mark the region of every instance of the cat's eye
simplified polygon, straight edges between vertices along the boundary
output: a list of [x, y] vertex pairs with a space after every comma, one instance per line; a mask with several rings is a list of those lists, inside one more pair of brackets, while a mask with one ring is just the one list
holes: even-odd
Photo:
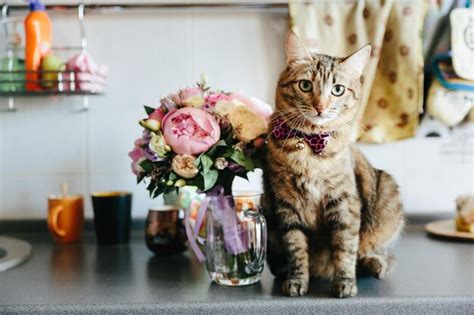
[[343, 95], [345, 91], [345, 87], [343, 85], [337, 84], [332, 87], [331, 94], [333, 94], [335, 96], [341, 96]]
[[313, 86], [311, 81], [307, 80], [301, 80], [299, 83], [299, 88], [304, 92], [308, 92], [312, 91]]

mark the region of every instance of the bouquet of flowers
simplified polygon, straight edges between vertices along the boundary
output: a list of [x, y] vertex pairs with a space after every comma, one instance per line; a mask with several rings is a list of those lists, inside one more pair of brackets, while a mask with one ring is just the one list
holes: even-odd
[[145, 106], [147, 117], [138, 122], [143, 129], [143, 135], [135, 141], [133, 150], [129, 154], [132, 160], [132, 170], [137, 177], [138, 183], [145, 180], [148, 184], [147, 189], [153, 198], [170, 192], [184, 186], [196, 186], [200, 192], [207, 192], [217, 186], [222, 186], [226, 195], [231, 194], [231, 186], [235, 176], [246, 178], [248, 172], [260, 167], [262, 150], [264, 139], [272, 109], [269, 105], [254, 97], [248, 97], [241, 93], [231, 93], [210, 89], [207, 85], [207, 80], [204, 76], [194, 87], [185, 88], [160, 100], [160, 105], [157, 109]]

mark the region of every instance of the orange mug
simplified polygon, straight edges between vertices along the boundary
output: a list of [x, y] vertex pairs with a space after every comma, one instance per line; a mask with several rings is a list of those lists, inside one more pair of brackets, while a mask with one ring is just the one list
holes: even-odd
[[55, 241], [59, 243], [72, 243], [80, 240], [84, 224], [84, 215], [83, 196], [49, 196], [48, 201], [48, 227]]

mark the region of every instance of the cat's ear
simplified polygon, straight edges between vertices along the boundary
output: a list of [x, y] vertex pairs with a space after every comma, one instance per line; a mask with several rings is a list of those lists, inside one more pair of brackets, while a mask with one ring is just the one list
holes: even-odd
[[370, 44], [367, 44], [347, 57], [343, 59], [342, 63], [340, 64], [349, 67], [354, 70], [359, 74], [363, 74], [362, 73], [370, 57], [371, 50], [372, 48]]
[[307, 59], [311, 60], [312, 59], [311, 55], [304, 44], [298, 36], [294, 31], [290, 30], [287, 35], [286, 40], [286, 53], [287, 63], [289, 63], [298, 60]]

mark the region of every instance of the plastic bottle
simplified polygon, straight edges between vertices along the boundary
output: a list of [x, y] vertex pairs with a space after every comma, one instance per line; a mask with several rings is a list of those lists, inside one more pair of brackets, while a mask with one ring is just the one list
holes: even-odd
[[44, 4], [39, 0], [30, 0], [30, 11], [25, 20], [26, 45], [25, 54], [25, 70], [27, 70], [25, 77], [27, 81], [26, 86], [26, 91], [33, 91], [41, 89], [39, 82], [40, 76], [39, 72], [37, 72], [40, 68], [42, 57], [50, 53], [51, 45], [51, 37], [52, 29], [51, 22], [45, 10]]

